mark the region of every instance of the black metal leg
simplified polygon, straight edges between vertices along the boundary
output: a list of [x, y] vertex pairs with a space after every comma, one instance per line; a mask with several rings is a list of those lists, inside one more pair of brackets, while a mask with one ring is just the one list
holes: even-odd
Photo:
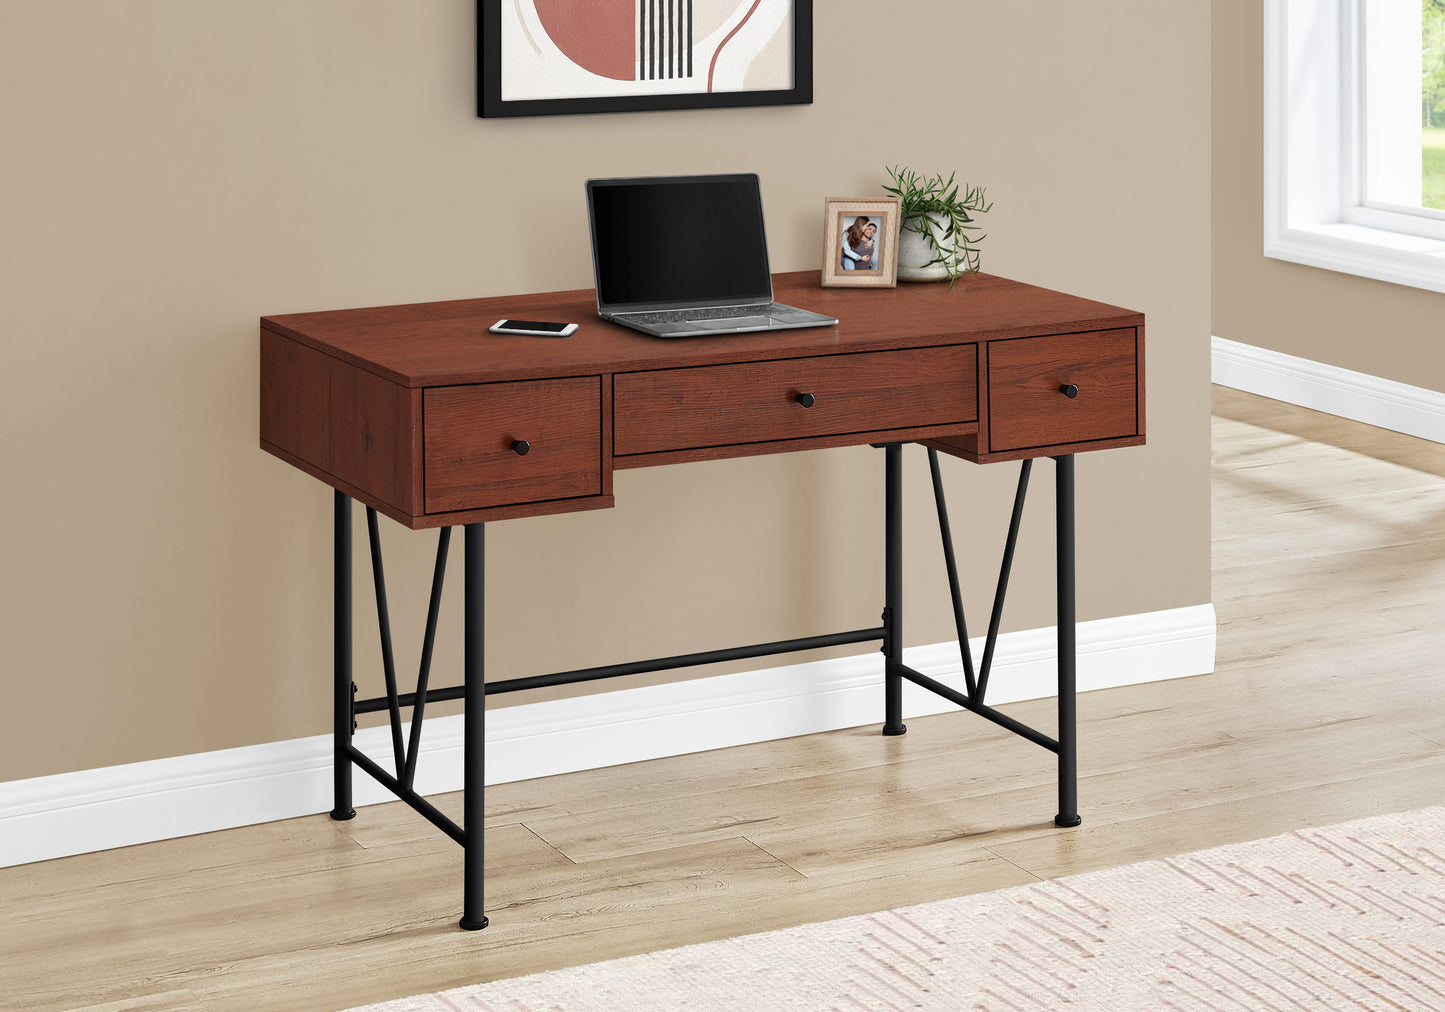
[[352, 792], [352, 767], [349, 752], [353, 731], [352, 620], [351, 498], [337, 490], [334, 494], [334, 755], [334, 806], [330, 816], [337, 820], [349, 820], [355, 816]]
[[882, 731], [883, 735], [903, 735], [907, 728], [902, 722], [902, 670], [903, 666], [902, 605], [903, 588], [902, 561], [902, 445], [897, 442], [885, 445], [885, 606], [883, 614], [885, 669], [885, 719]]
[[465, 525], [464, 546], [464, 672], [465, 694], [464, 734], [464, 890], [463, 915], [459, 923], [464, 930], [481, 930], [490, 923], [484, 913], [484, 728], [485, 722], [484, 645], [484, 523]]
[[1063, 827], [1078, 826], [1081, 822], [1077, 800], [1076, 707], [1075, 571], [1074, 455], [1056, 456], [1056, 513], [1058, 677], [1058, 725], [1059, 812], [1055, 819], [1056, 825]]

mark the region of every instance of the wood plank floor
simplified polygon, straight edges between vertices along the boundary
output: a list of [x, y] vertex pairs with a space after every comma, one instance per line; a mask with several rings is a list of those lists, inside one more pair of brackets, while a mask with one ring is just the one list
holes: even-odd
[[[460, 849], [400, 804], [367, 808], [349, 824], [318, 816], [0, 870], [0, 1009], [323, 1011], [550, 968], [995, 888], [1372, 814], [1445, 802], [1445, 621], [1445, 447], [1217, 387], [1214, 426], [1214, 600], [1220, 622], [1216, 674], [1089, 693], [1080, 698], [1083, 827], [1055, 832], [1052, 757], [970, 714], [911, 719], [906, 738], [880, 738], [875, 726], [495, 787], [488, 791], [488, 930], [458, 932]], [[1052, 727], [1050, 702], [1006, 706], [1020, 720]], [[438, 803], [459, 820], [459, 794]]]

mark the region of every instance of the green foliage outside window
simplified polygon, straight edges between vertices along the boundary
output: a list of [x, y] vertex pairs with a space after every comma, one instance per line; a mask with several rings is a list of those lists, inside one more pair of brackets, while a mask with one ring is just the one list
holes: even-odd
[[1445, 0], [1422, 0], [1423, 10], [1422, 67], [1422, 124], [1427, 128], [1445, 125]]
[[1423, 15], [1422, 62], [1422, 167], [1423, 171], [1422, 206], [1445, 211], [1445, 0], [1422, 0]]

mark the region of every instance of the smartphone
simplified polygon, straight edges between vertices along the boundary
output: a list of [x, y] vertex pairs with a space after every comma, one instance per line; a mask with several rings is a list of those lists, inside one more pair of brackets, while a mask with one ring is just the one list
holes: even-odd
[[577, 330], [578, 325], [574, 323], [564, 323], [509, 319], [501, 319], [489, 328], [490, 333], [537, 336], [568, 337]]

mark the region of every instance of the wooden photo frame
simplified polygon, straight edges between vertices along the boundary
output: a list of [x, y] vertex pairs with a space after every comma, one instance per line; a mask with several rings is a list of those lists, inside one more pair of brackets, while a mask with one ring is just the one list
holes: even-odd
[[824, 210], [824, 248], [821, 284], [825, 287], [896, 287], [899, 237], [901, 220], [901, 200], [897, 198], [876, 198], [866, 199], [826, 198]]
[[478, 0], [478, 116], [490, 117], [797, 104], [812, 103], [812, 0], [586, 0]]

